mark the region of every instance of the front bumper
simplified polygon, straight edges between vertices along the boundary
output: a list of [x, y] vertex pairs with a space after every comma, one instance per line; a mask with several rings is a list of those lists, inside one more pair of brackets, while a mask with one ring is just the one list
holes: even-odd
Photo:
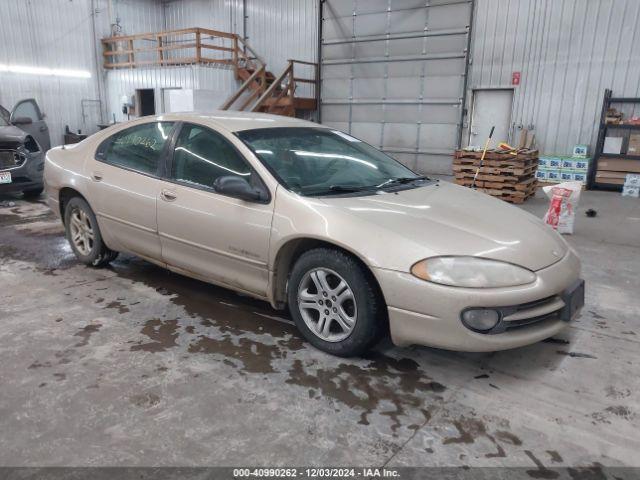
[[7, 184], [0, 184], [0, 193], [5, 193], [20, 192], [26, 190], [43, 187], [44, 152], [37, 152], [35, 153], [29, 153], [25, 162], [20, 167], [6, 168], [0, 168], [0, 171], [7, 171], [11, 172], [12, 182]]
[[[580, 261], [571, 249], [561, 260], [546, 268], [536, 272], [537, 278], [534, 283], [518, 287], [475, 289], [450, 287], [423, 281], [407, 273], [381, 269], [373, 269], [383, 292], [388, 308], [391, 335], [393, 343], [400, 346], [415, 344], [454, 350], [482, 352], [502, 350], [531, 344], [554, 335], [566, 326], [567, 322], [561, 319], [564, 306], [563, 293], [578, 281], [580, 273]], [[506, 328], [499, 333], [490, 334], [474, 332], [463, 325], [459, 316], [464, 309], [478, 307], [501, 307], [510, 312], [503, 320], [513, 328]], [[513, 306], [524, 307], [519, 310]], [[529, 322], [533, 317], [537, 321]]]

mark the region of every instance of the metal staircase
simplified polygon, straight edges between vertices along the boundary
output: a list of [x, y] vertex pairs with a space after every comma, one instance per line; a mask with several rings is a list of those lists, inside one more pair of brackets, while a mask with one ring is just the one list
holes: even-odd
[[[220, 108], [224, 110], [239, 110], [270, 113], [289, 116], [302, 116], [317, 109], [316, 95], [318, 80], [318, 67], [316, 63], [297, 60], [288, 60], [287, 66], [277, 77], [266, 68], [266, 64], [244, 40], [236, 34], [197, 27], [124, 36], [109, 37], [102, 39], [104, 62], [104, 69], [137, 68], [189, 65], [197, 64], [208, 65], [220, 65], [233, 68], [237, 80], [242, 82], [241, 86], [228, 98]], [[299, 76], [306, 73], [308, 78]]]

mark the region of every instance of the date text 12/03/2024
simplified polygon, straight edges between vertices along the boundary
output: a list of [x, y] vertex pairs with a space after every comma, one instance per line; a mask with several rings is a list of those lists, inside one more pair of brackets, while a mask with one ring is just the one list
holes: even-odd
[[304, 479], [323, 478], [335, 478], [339, 479], [358, 478], [399, 478], [399, 473], [396, 469], [378, 468], [240, 468], [233, 471], [234, 478], [259, 478], [263, 479], [280, 478], [300, 478]]

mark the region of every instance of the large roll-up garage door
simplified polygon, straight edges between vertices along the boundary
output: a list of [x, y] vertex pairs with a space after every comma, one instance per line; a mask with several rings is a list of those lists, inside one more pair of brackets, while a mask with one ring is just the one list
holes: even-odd
[[466, 85], [467, 55], [473, 6], [471, 0], [326, 0], [322, 2], [321, 97], [321, 122], [348, 132], [382, 149], [415, 170], [424, 173], [450, 173], [451, 155], [460, 142], [463, 101]]

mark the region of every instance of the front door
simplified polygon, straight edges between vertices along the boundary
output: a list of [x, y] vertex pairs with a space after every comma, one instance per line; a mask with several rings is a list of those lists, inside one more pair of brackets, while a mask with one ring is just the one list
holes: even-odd
[[31, 135], [37, 141], [41, 148], [45, 152], [51, 148], [50, 136], [48, 126], [44, 120], [44, 116], [35, 100], [33, 99], [26, 99], [18, 102], [11, 113], [10, 122]]
[[158, 192], [157, 211], [158, 223], [163, 259], [168, 264], [214, 282], [266, 297], [268, 278], [268, 257], [271, 223], [273, 214], [274, 202], [264, 203], [250, 202], [216, 193], [213, 187], [215, 179], [222, 176], [237, 176], [247, 179], [250, 183], [261, 182], [246, 160], [227, 139], [220, 134], [202, 126], [186, 123], [182, 128], [178, 136], [168, 172], [168, 179]]
[[92, 181], [88, 200], [98, 218], [99, 224], [107, 245], [160, 261], [161, 253], [156, 217], [156, 198], [162, 182], [159, 178], [162, 160], [172, 131], [173, 122], [156, 122], [158, 121], [134, 126], [120, 131], [110, 137], [99, 146], [95, 159], [90, 159], [87, 164], [87, 172]]
[[496, 146], [501, 142], [510, 142], [510, 129], [513, 98], [513, 90], [509, 89], [486, 89], [484, 90], [474, 90], [473, 99], [472, 121], [471, 123], [469, 145], [474, 146], [484, 146], [484, 145], [492, 127], [495, 126], [495, 130], [490, 148]]

